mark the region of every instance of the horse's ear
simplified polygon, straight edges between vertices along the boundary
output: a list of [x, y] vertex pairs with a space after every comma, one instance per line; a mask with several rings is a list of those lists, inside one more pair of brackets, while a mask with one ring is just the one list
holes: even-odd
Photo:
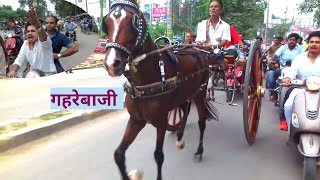
[[105, 21], [106, 17], [105, 15], [102, 19], [101, 23], [102, 31], [107, 35], [108, 35], [107, 32], [108, 34], [106, 25]]

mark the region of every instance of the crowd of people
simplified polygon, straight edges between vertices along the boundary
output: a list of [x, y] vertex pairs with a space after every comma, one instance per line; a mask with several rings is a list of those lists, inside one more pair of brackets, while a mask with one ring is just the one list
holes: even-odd
[[[304, 43], [303, 39], [298, 33], [291, 33], [285, 39], [280, 36], [273, 37], [273, 44], [267, 48], [262, 38], [258, 36], [256, 39], [260, 42], [261, 51], [263, 56], [268, 55], [268, 65], [270, 66], [276, 62], [278, 62], [281, 66], [277, 69], [267, 71], [265, 75], [267, 89], [270, 89], [270, 100], [273, 101], [276, 99], [276, 81], [281, 74], [283, 68], [292, 63], [289, 73], [283, 74], [285, 83], [290, 83], [292, 79], [299, 78], [303, 80], [312, 75], [320, 75], [320, 31], [316, 31], [309, 34], [309, 36], [306, 40], [307, 43]], [[185, 37], [185, 43], [190, 44], [199, 44], [205, 46], [209, 46], [213, 49], [217, 48], [234, 49], [234, 45], [238, 45], [245, 50], [251, 45], [245, 41], [242, 33], [238, 33], [234, 27], [223, 20], [223, 4], [221, 0], [213, 0], [210, 5], [209, 13], [211, 17], [199, 23], [197, 29], [197, 36], [191, 33], [187, 33]], [[280, 120], [280, 129], [287, 131], [288, 127], [287, 122], [290, 122], [291, 116], [291, 112], [293, 101], [293, 97], [302, 90], [294, 90], [293, 92], [289, 91], [287, 94], [285, 101], [285, 110], [282, 114]], [[236, 51], [227, 51], [229, 54], [238, 55]]]
[[[47, 16], [44, 20], [38, 18], [36, 13], [32, 8], [28, 12], [28, 18], [21, 20], [13, 20], [5, 24], [6, 28], [4, 29], [5, 33], [12, 31], [15, 33], [14, 37], [16, 40], [16, 46], [18, 53], [13, 64], [6, 69], [7, 63], [2, 63], [0, 76], [15, 77], [21, 77], [25, 71], [31, 68], [39, 70], [43, 72], [45, 76], [66, 71], [62, 66], [59, 60], [72, 55], [78, 51], [78, 47], [68, 38], [71, 31], [75, 33], [75, 28], [78, 28], [75, 18], [68, 16], [65, 18], [58, 18], [52, 15]], [[92, 17], [84, 16], [81, 21], [80, 26], [91, 31], [93, 27], [92, 22]], [[6, 47], [1, 47], [2, 51], [1, 54], [6, 53], [2, 50]], [[65, 34], [61, 34], [62, 30], [66, 30]], [[65, 51], [61, 52], [63, 47], [66, 47]], [[1, 36], [1, 41], [5, 41]]]

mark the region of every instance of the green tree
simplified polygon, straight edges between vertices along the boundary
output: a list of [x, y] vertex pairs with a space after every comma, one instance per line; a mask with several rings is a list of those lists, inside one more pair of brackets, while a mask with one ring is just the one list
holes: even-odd
[[167, 28], [167, 24], [165, 23], [159, 23], [155, 25], [151, 25], [149, 28], [149, 32], [152, 38], [152, 39], [156, 40], [155, 39], [161, 36], [164, 36], [166, 33]]
[[19, 18], [23, 18], [27, 17], [27, 13], [24, 9], [18, 8], [16, 11], [17, 14]]
[[100, 21], [102, 22], [99, 22], [99, 26], [100, 26], [98, 29], [99, 37], [102, 38], [107, 38], [107, 35], [102, 31], [102, 27], [101, 27], [103, 24], [102, 20], [103, 18], [103, 9], [105, 1], [103, 0], [99, 0], [100, 10]]
[[82, 14], [80, 13], [85, 13], [85, 11], [77, 6], [67, 1], [63, 0], [50, 0], [54, 5], [56, 13], [60, 15], [62, 17], [73, 15]]
[[47, 9], [47, 5], [46, 0], [19, 0], [19, 2], [21, 6], [20, 8], [23, 9], [27, 6], [30, 8], [33, 7], [33, 3], [36, 3], [36, 11], [39, 18], [44, 18], [46, 15]]
[[305, 1], [299, 4], [299, 9], [301, 13], [309, 13], [313, 12], [315, 13], [314, 17], [315, 21], [316, 22], [318, 27], [320, 27], [320, 0], [305, 0]]
[[3, 6], [1, 7], [0, 8], [0, 19], [1, 21], [5, 21], [12, 20], [18, 18], [18, 14], [14, 11], [13, 10], [11, 6]]
[[[246, 36], [252, 38], [256, 36], [256, 32], [263, 26], [264, 11], [266, 8], [266, 4], [265, 0], [223, 0], [225, 17], [223, 19], [228, 23], [236, 28], [238, 32], [242, 32], [246, 34]], [[197, 24], [201, 21], [208, 18], [209, 12], [209, 7], [212, 0], [199, 0], [198, 2], [194, 0], [187, 0], [183, 1], [179, 0], [175, 0], [173, 5], [174, 17], [174, 28], [175, 34], [181, 32], [185, 32], [191, 30], [195, 33]], [[189, 3], [193, 3], [191, 7]]]
[[278, 24], [273, 27], [274, 31], [277, 36], [281, 36], [284, 37], [284, 35], [288, 32], [289, 28], [293, 25], [293, 22], [286, 22], [283, 18], [281, 21], [281, 24]]

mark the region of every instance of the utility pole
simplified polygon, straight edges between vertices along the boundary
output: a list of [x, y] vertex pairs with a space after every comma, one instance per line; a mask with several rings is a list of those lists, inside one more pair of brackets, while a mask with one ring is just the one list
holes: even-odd
[[268, 0], [267, 3], [267, 13], [266, 24], [265, 33], [265, 37], [264, 38], [266, 42], [267, 40], [268, 29], [269, 23], [269, 18], [270, 4], [270, 0]]
[[167, 0], [167, 7], [168, 11], [167, 16], [167, 36], [169, 39], [173, 39], [172, 25], [173, 23], [172, 24], [173, 16], [173, 11], [172, 13], [173, 7], [173, 0]]
[[77, 8], [77, 0], [75, 0], [75, 15], [77, 15], [77, 10], [76, 12]]
[[87, 0], [86, 1], [86, 11], [88, 14], [88, 5]]

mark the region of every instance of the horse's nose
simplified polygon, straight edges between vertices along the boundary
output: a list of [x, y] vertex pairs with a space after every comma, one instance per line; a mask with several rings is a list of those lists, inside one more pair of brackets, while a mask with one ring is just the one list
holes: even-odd
[[120, 67], [122, 63], [121, 60], [116, 59], [115, 61], [114, 59], [114, 62], [112, 66], [114, 66], [112, 67], [116, 69]]

